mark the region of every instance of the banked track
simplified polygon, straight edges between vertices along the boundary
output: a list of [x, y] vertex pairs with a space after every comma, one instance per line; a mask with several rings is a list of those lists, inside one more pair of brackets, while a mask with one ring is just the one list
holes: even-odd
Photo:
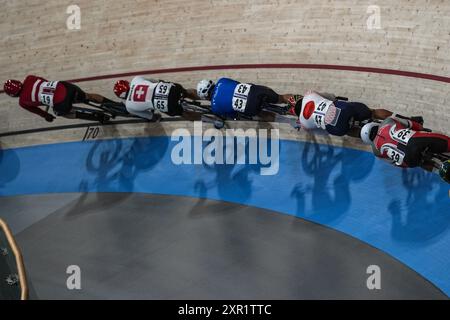
[[[215, 219], [208, 201], [225, 201], [224, 210], [232, 203], [260, 209], [262, 216], [266, 209], [297, 217], [295, 221], [310, 221], [352, 236], [356, 243], [365, 242], [363, 253], [373, 247], [395, 258], [393, 265], [407, 266], [426, 278], [446, 293], [448, 286], [448, 259], [441, 259], [449, 240], [448, 232], [449, 216], [448, 187], [442, 184], [434, 177], [416, 170], [400, 171], [375, 161], [369, 153], [358, 150], [357, 142], [333, 140], [328, 137], [313, 138], [276, 124], [261, 125], [267, 128], [281, 128], [281, 146], [280, 173], [273, 177], [263, 177], [258, 174], [258, 166], [173, 166], [169, 156], [174, 143], [168, 137], [174, 128], [190, 126], [186, 123], [165, 121], [158, 124], [135, 123], [132, 127], [125, 123], [101, 127], [97, 140], [82, 141], [88, 124], [52, 131], [53, 139], [44, 136], [49, 132], [26, 133], [2, 137], [1, 169], [10, 172], [0, 182], [3, 205], [10, 209], [15, 197], [28, 194], [39, 195], [61, 193], [99, 194], [106, 193], [142, 193], [189, 197], [201, 204], [194, 205], [193, 215], [198, 209], [204, 219]], [[32, 243], [33, 233], [27, 235], [25, 231], [40, 227], [48, 229], [44, 224], [47, 219], [59, 218], [62, 223], [85, 216], [84, 209], [72, 216], [61, 208], [42, 213], [26, 227], [15, 219], [13, 214], [6, 213], [17, 233], [19, 241], [23, 235], [25, 245]], [[443, 297], [422, 283], [415, 292], [428, 293], [419, 297]], [[49, 154], [53, 156], [40, 167], [39, 173], [33, 170], [33, 161]], [[300, 287], [288, 290], [294, 297], [306, 297]], [[89, 197], [88, 212], [95, 212], [95, 198]], [[101, 201], [97, 210], [107, 212], [112, 209], [108, 206], [101, 208], [106, 203]], [[297, 242], [290, 250], [309, 250]], [[344, 257], [340, 264], [352, 263], [355, 257]], [[233, 224], [240, 224], [242, 217], [234, 213]], [[239, 127], [252, 127], [255, 123], [238, 123]], [[389, 298], [393, 292], [403, 292], [397, 288], [386, 293]], [[373, 198], [373, 193], [382, 196], [383, 202]], [[150, 207], [142, 208], [149, 215], [154, 213]], [[198, 290], [199, 297], [212, 289]], [[252, 297], [252, 291], [246, 287], [247, 297]], [[177, 219], [185, 222], [186, 216], [181, 215]], [[177, 181], [161, 185], [161, 181]], [[51, 170], [51, 177], [43, 174]], [[46, 261], [40, 261], [42, 269]], [[259, 279], [259, 273], [255, 273], [255, 279]], [[185, 263], [193, 262], [186, 257]], [[55, 143], [56, 134], [60, 143]], [[251, 221], [249, 228], [256, 224]], [[228, 249], [221, 248], [223, 254]], [[364, 269], [360, 275], [366, 276]], [[138, 233], [138, 238], [145, 234]]]

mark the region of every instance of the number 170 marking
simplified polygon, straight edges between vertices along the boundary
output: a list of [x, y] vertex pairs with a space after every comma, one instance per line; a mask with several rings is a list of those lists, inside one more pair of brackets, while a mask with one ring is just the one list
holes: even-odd
[[97, 138], [98, 137], [100, 128], [98, 127], [88, 127], [86, 131], [82, 141], [91, 140], [93, 140]]

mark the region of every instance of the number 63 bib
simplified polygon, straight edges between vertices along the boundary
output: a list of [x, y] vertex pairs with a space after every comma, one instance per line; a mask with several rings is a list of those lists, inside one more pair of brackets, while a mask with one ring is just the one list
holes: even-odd
[[238, 112], [245, 112], [245, 111], [247, 104], [248, 95], [252, 86], [252, 85], [244, 83], [240, 83], [242, 84], [237, 85], [234, 91], [233, 97], [232, 101], [233, 109]]

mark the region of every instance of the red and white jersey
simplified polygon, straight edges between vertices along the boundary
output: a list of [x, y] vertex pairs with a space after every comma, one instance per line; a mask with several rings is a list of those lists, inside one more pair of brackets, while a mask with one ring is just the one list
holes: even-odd
[[413, 121], [394, 117], [390, 117], [383, 121], [373, 142], [372, 148], [373, 147], [375, 155], [386, 160], [395, 165], [405, 167], [408, 165], [404, 163], [405, 152], [403, 151], [411, 138], [424, 128], [418, 123]]
[[326, 129], [326, 125], [327, 123], [326, 119], [328, 111], [334, 110], [335, 109], [333, 101], [327, 99], [315, 92], [309, 91], [303, 98], [301, 112], [299, 116], [299, 120], [301, 127], [307, 130], [320, 129]]
[[45, 117], [47, 113], [37, 107], [41, 106], [47, 106], [52, 107], [56, 104], [64, 101], [67, 91], [64, 85], [57, 81], [48, 81], [43, 78], [31, 75], [29, 75], [24, 81], [22, 90], [19, 97], [19, 105], [27, 110]]
[[169, 103], [168, 99], [170, 91], [174, 84], [165, 82], [148, 79], [141, 77], [135, 77], [130, 84], [130, 91], [125, 103], [127, 110], [131, 113], [137, 112], [158, 110], [161, 112], [168, 112]]

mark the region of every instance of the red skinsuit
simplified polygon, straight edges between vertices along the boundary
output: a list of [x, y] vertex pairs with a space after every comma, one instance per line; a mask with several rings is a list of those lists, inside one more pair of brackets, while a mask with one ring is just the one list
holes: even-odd
[[[51, 115], [38, 107], [46, 105], [40, 99], [39, 94], [42, 90], [42, 84], [49, 81], [43, 78], [30, 75], [29, 74], [24, 81], [22, 90], [19, 97], [19, 105], [27, 110], [43, 117]], [[53, 105], [64, 101], [67, 91], [65, 87], [62, 83], [58, 83], [53, 93]]]
[[378, 131], [376, 138], [374, 139], [372, 147], [376, 156], [386, 160], [392, 164], [402, 167], [408, 167], [408, 165], [403, 159], [405, 156], [405, 150], [411, 138], [436, 138], [446, 140], [448, 144], [447, 152], [450, 152], [450, 138], [441, 134], [426, 132], [422, 131], [424, 126], [414, 121], [393, 116], [383, 121]]

